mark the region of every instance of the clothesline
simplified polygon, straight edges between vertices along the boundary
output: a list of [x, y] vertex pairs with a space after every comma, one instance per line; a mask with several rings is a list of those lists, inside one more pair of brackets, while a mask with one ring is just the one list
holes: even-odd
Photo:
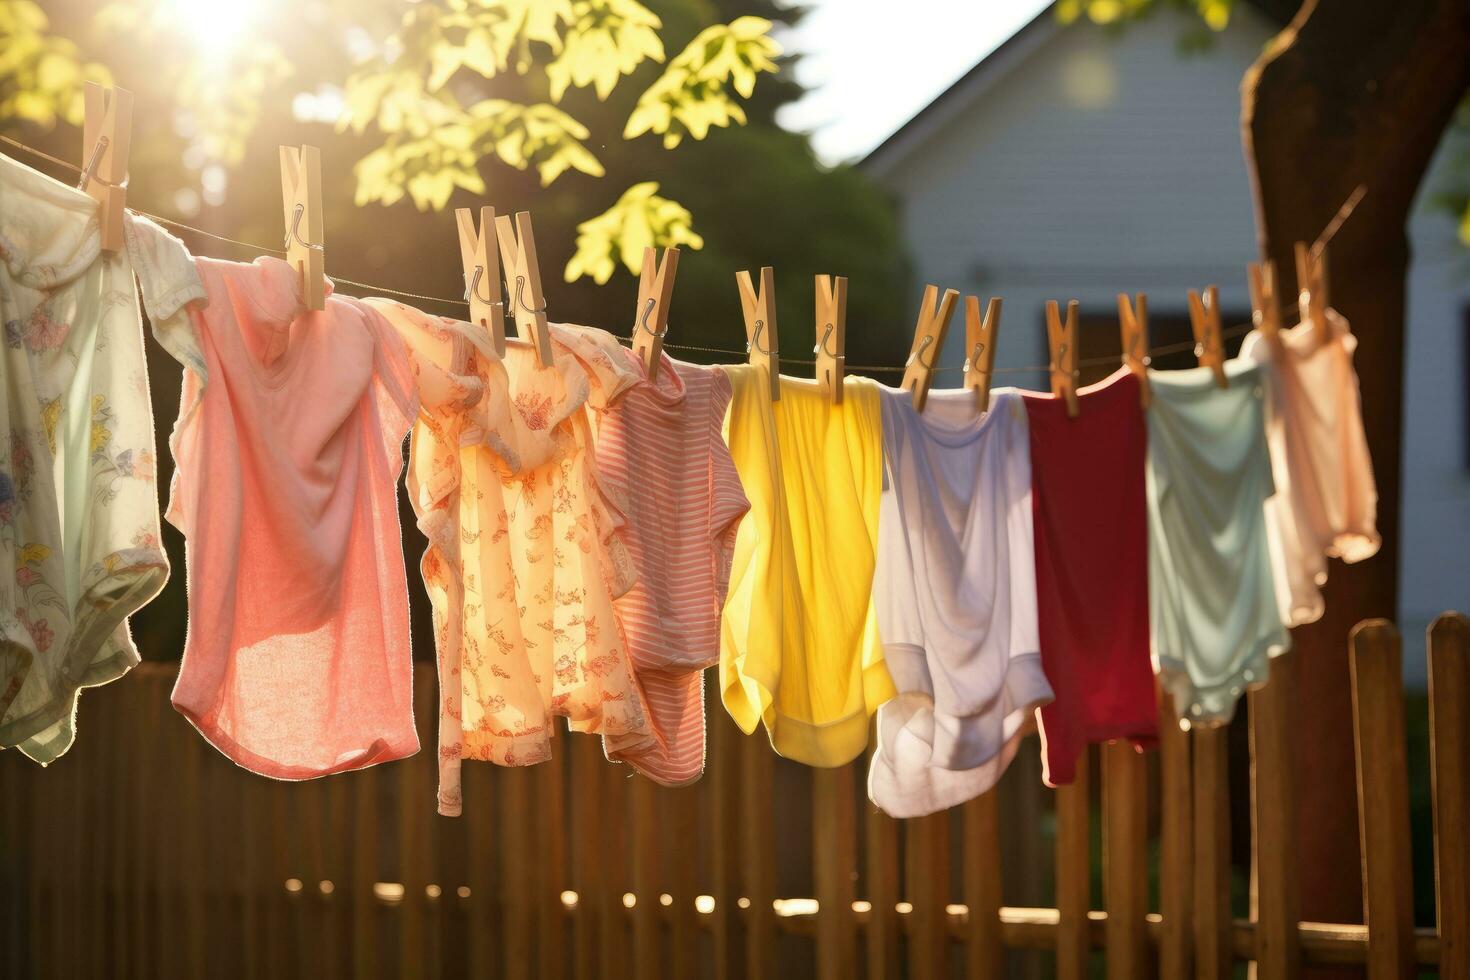
[[[565, 727], [603, 738], [604, 755], [668, 786], [692, 783], [705, 771], [704, 670], [719, 664], [720, 704], [747, 734], [764, 725], [773, 749], [793, 761], [831, 769], [863, 756], [875, 731], [868, 798], [894, 818], [936, 813], [990, 791], [1033, 726], [1040, 729], [1046, 782], [1069, 783], [1090, 741], [1158, 741], [1160, 684], [1181, 727], [1224, 724], [1289, 644], [1288, 628], [1321, 617], [1328, 555], [1362, 561], [1378, 551], [1374, 488], [1348, 322], [1315, 292], [1300, 329], [1249, 336], [1237, 356], [1206, 371], [1123, 372], [1068, 402], [999, 389], [982, 412], [968, 390], [933, 391], [924, 410], [911, 393], [853, 377], [837, 410], [821, 387], [786, 377], [777, 402], [765, 367], [674, 362], [655, 379], [613, 334], [555, 323], [556, 370], [524, 345], [484, 359], [485, 329], [384, 296], [322, 304], [320, 329], [290, 330], [304, 299], [297, 261], [200, 262], [164, 224], [267, 254], [271, 251], [168, 220], [130, 220], [124, 247], [105, 257], [93, 200], [0, 155], [7, 257], [0, 274], [6, 308], [0, 378], [27, 397], [10, 400], [0, 478], [0, 567], [14, 568], [19, 602], [0, 611], [0, 634], [27, 657], [0, 656], [0, 740], [46, 765], [72, 745], [78, 690], [119, 678], [140, 658], [122, 621], [156, 596], [166, 580], [142, 311], [157, 343], [183, 366], [167, 515], [188, 541], [188, 623], [173, 704], [226, 757], [265, 776], [300, 780], [391, 761], [420, 751], [409, 686], [411, 642], [397, 480], [428, 543], [419, 567], [434, 616], [439, 677], [438, 813], [462, 813], [461, 764], [535, 765], [552, 758], [552, 735]], [[62, 505], [95, 533], [75, 542], [57, 518]]]
[[[206, 237], [216, 241], [255, 251], [284, 256], [285, 250], [223, 236], [161, 215], [131, 207], [131, 211], [170, 227]], [[416, 293], [333, 275], [332, 281], [375, 293], [468, 308], [467, 300]], [[1329, 242], [1365, 193], [1366, 187], [1360, 186], [1336, 214], [1313, 245], [1313, 250], [1318, 251]], [[0, 133], [0, 141], [80, 175], [82, 167]], [[662, 345], [665, 349], [742, 357], [747, 356], [747, 350], [666, 342]], [[1150, 348], [1147, 353], [1150, 358], [1196, 350], [1195, 341], [1182, 341]], [[846, 364], [846, 370], [867, 373], [902, 373], [906, 366]], [[1029, 374], [1050, 372], [1050, 364], [1033, 365], [995, 368], [993, 374]], [[1118, 361], [1118, 355], [1102, 355], [1078, 360], [1079, 367], [1108, 366]], [[1255, 324], [1243, 322], [1221, 330], [1221, 338], [1226, 339], [1244, 336]], [[782, 356], [781, 363], [814, 367], [815, 359], [791, 358]], [[963, 372], [961, 365], [933, 369], [936, 374]], [[616, 335], [620, 341], [631, 342], [631, 335]]]

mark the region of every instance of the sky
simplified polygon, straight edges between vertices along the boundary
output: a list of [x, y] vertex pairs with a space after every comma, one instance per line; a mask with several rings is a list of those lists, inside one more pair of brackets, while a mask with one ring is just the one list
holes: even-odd
[[1044, 8], [1050, 0], [906, 0], [898, 5], [889, 0], [802, 0], [811, 11], [794, 30], [782, 32], [779, 39], [788, 52], [802, 54], [796, 76], [810, 90], [804, 98], [782, 110], [780, 121], [786, 128], [813, 133], [813, 145], [824, 162], [837, 163], [862, 157]]

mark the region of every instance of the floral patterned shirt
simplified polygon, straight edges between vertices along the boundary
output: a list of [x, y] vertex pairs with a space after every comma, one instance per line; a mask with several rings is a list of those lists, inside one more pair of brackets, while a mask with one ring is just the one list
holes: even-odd
[[[125, 619], [159, 593], [170, 570], [160, 542], [152, 420], [134, 272], [169, 287], [150, 310], [161, 324], [201, 292], [191, 266], [154, 261], [153, 240], [167, 234], [145, 219], [127, 218], [127, 247], [114, 254], [102, 253], [95, 203], [90, 197], [8, 158], [0, 157], [0, 316], [4, 325], [0, 352], [0, 747], [15, 747], [44, 765], [63, 754], [72, 744], [78, 690], [117, 679], [140, 660]], [[187, 336], [166, 341], [182, 351], [188, 347]]]
[[550, 759], [555, 716], [564, 716], [570, 729], [637, 740], [649, 737], [623, 638], [612, 612], [613, 599], [632, 586], [632, 568], [617, 532], [623, 519], [610, 505], [598, 481], [586, 408], [603, 405], [637, 380], [637, 375], [560, 326], [553, 326], [555, 364], [543, 370], [530, 346], [512, 341], [503, 359], [496, 357], [482, 327], [428, 315], [390, 300], [368, 301], [399, 329], [410, 351], [422, 407], [412, 435], [408, 484], [420, 527], [430, 541], [421, 566], [434, 611], [440, 679], [439, 813], [458, 816], [462, 809], [460, 765], [464, 757], [521, 767]]

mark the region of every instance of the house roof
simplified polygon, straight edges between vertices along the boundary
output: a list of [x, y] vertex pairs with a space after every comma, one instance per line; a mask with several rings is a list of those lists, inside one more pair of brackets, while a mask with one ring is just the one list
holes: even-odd
[[[886, 138], [856, 165], [873, 177], [880, 179], [889, 174], [907, 152], [950, 122], [1058, 32], [1068, 27], [1057, 19], [1054, 2], [1043, 8], [1034, 18], [985, 56], [955, 82]], [[1284, 26], [1290, 19], [1294, 0], [1249, 0], [1244, 6], [1253, 7], [1273, 24]]]
[[908, 149], [921, 142], [948, 123], [1065, 26], [1060, 23], [1054, 13], [1054, 4], [1048, 4], [1034, 18], [986, 55], [950, 86], [886, 138], [856, 165], [878, 179], [884, 177]]

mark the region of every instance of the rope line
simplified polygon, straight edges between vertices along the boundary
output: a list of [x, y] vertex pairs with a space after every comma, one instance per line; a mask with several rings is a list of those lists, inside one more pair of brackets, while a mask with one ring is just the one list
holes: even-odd
[[57, 157], [7, 136], [0, 134], [0, 141], [44, 159], [71, 171], [80, 176], [83, 172], [81, 167], [68, 161]]
[[260, 252], [270, 253], [280, 257], [288, 254], [285, 250], [234, 239], [201, 229], [179, 221], [130, 207], [127, 210], [173, 228], [190, 232], [221, 242]]
[[[284, 257], [288, 253], [281, 249], [227, 237], [169, 218], [129, 206], [128, 210], [164, 225], [237, 247]], [[332, 281], [371, 292], [468, 308], [467, 300], [422, 294], [336, 276]], [[1358, 185], [1312, 245], [1314, 253], [1320, 254], [1367, 193], [1367, 185]], [[0, 133], [0, 141], [80, 175], [83, 171], [81, 167]], [[746, 358], [747, 350], [664, 342], [662, 346], [667, 349]], [[1148, 349], [1149, 358], [1194, 350], [1198, 346], [1192, 341], [1183, 341]], [[875, 373], [903, 373], [908, 366], [847, 364], [844, 368], [850, 372]], [[1050, 372], [1050, 363], [1017, 367], [996, 367], [991, 374], [1022, 374]], [[1080, 360], [1077, 366], [1105, 366], [1117, 363], [1121, 355], [1103, 355]], [[1220, 332], [1223, 340], [1248, 333], [1253, 323], [1231, 325]], [[815, 366], [816, 360], [781, 357], [781, 364]], [[940, 374], [963, 372], [962, 367], [936, 367], [931, 373]], [[631, 343], [631, 336], [616, 335], [618, 340]]]
[[398, 296], [420, 300], [451, 304], [468, 308], [468, 303], [460, 300], [415, 293], [357, 281], [341, 277], [330, 276], [334, 284], [340, 283], [349, 285], [366, 290], [381, 293], [386, 293]]
[[[667, 348], [744, 357], [748, 354], [744, 350], [666, 343], [661, 346]], [[1181, 341], [1148, 349], [1149, 357], [1161, 356], [1195, 350], [1197, 344], [1193, 341]], [[1050, 364], [996, 368], [990, 373], [994, 375], [1048, 372], [1052, 369]], [[907, 366], [847, 364], [846, 370], [852, 372], [906, 372]], [[1078, 367], [1111, 365], [1119, 361], [1120, 355], [1102, 355], [1078, 360]], [[1221, 339], [1228, 339], [1247, 334], [1253, 327], [1252, 323], [1243, 323], [1221, 330]], [[783, 356], [780, 360], [781, 364], [815, 366], [816, 361], [812, 359], [788, 358]], [[938, 367], [931, 373], [963, 372], [964, 367]], [[615, 335], [618, 340], [631, 343], [632, 337], [625, 335]]]

